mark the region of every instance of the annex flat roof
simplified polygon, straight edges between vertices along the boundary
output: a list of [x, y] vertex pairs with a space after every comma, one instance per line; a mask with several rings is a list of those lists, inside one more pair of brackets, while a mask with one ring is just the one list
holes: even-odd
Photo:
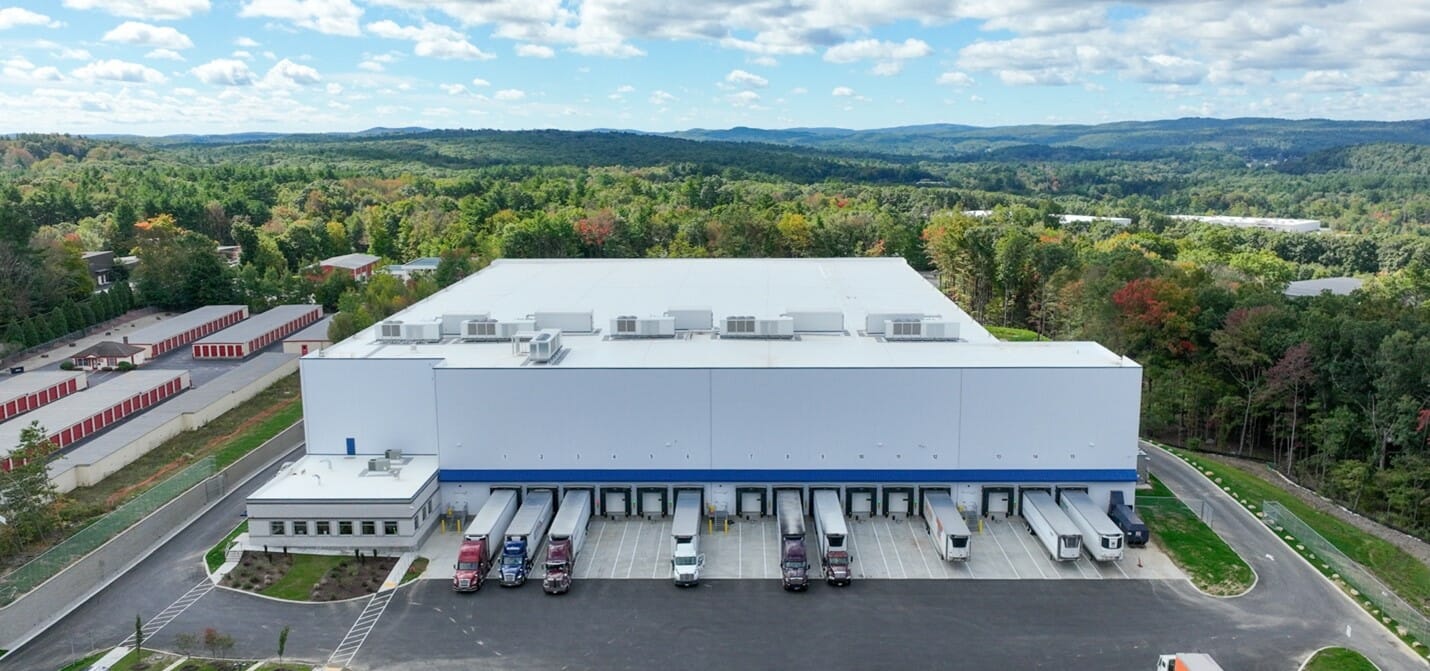
[[164, 319], [151, 325], [139, 329], [124, 336], [126, 342], [133, 344], [155, 344], [238, 311], [245, 310], [247, 306], [233, 305], [212, 305], [199, 308], [174, 317]]
[[349, 269], [358, 269], [364, 266], [378, 262], [380, 258], [373, 255], [361, 253], [350, 253], [325, 259], [320, 262], [320, 266], [338, 267]]
[[283, 343], [292, 342], [329, 342], [328, 334], [328, 329], [333, 317], [329, 315], [289, 336], [283, 339]]
[[243, 344], [260, 337], [292, 321], [321, 308], [316, 305], [279, 305], [196, 341], [192, 344], [234, 343]]
[[37, 422], [48, 431], [55, 432], [73, 425], [133, 396], [156, 388], [172, 380], [187, 375], [187, 371], [177, 370], [136, 370], [117, 375], [112, 379], [91, 387], [86, 390], [69, 395], [18, 417], [0, 424], [0, 454], [7, 454], [19, 444], [21, 431], [32, 422]]
[[393, 460], [394, 471], [368, 471], [368, 460], [376, 455], [345, 456], [341, 455], [306, 455], [281, 470], [269, 481], [248, 497], [248, 503], [275, 503], [289, 501], [312, 503], [353, 500], [372, 501], [408, 501], [417, 495], [438, 474], [438, 458], [434, 455], [405, 455], [401, 461]]
[[[444, 314], [486, 313], [496, 320], [519, 320], [537, 312], [592, 312], [596, 334], [562, 333], [563, 354], [551, 368], [934, 367], [1096, 367], [1137, 365], [1093, 342], [1002, 343], [899, 258], [842, 258], [838, 259], [697, 259], [501, 260], [391, 317], [411, 323], [437, 320]], [[609, 320], [621, 315], [657, 316], [672, 308], [711, 308], [717, 326], [725, 316], [742, 315], [770, 318], [792, 311], [831, 310], [844, 314], [844, 334], [799, 334], [795, 340], [749, 340], [718, 337], [707, 333], [660, 339], [609, 339]], [[432, 344], [378, 343], [374, 326], [309, 358], [402, 358], [435, 359], [445, 368], [489, 367], [502, 368], [527, 366], [524, 357], [513, 356], [510, 342], [465, 343], [455, 338]], [[916, 313], [958, 323], [961, 342], [889, 342], [862, 334], [869, 313]]]
[[81, 371], [34, 371], [0, 378], [0, 404], [21, 397], [40, 391], [73, 378], [82, 378], [86, 374]]

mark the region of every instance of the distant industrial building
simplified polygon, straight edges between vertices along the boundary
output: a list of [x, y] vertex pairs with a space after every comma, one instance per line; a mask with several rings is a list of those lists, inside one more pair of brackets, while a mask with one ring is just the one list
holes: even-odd
[[1329, 292], [1335, 295], [1348, 295], [1362, 287], [1364, 283], [1362, 279], [1351, 277], [1334, 277], [1290, 282], [1284, 294], [1293, 297], [1315, 296], [1325, 292]]
[[411, 260], [404, 264], [397, 264], [386, 266], [384, 272], [404, 280], [408, 280], [418, 274], [434, 272], [440, 264], [441, 259], [437, 257], [424, 257]]
[[[1128, 218], [1094, 215], [1070, 214], [1050, 215], [1056, 217], [1060, 226], [1076, 222], [1082, 223], [1105, 222], [1120, 226], [1128, 226], [1132, 225], [1132, 220]], [[993, 215], [994, 210], [964, 210], [964, 215], [976, 218], [986, 218]]]
[[248, 316], [248, 307], [238, 305], [213, 305], [203, 307], [171, 318], [165, 319], [124, 336], [123, 343], [144, 347], [149, 360], [240, 322]]
[[320, 319], [322, 315], [322, 307], [317, 305], [285, 305], [275, 307], [216, 333], [196, 341], [193, 345], [193, 356], [197, 359], [239, 359], [244, 358]]
[[41, 407], [76, 392], [87, 388], [87, 376], [84, 372], [64, 371], [55, 372], [47, 371], [34, 371], [0, 379], [0, 422]]
[[335, 272], [342, 272], [348, 274], [354, 279], [363, 280], [371, 277], [380, 258], [373, 255], [361, 253], [351, 253], [322, 260], [319, 265], [324, 274]]
[[328, 330], [333, 318], [329, 316], [289, 336], [283, 340], [283, 349], [284, 353], [303, 355], [324, 349], [332, 344], [328, 334]]
[[1177, 215], [1171, 215], [1170, 218], [1185, 221], [1194, 221], [1231, 227], [1244, 228], [1258, 228], [1272, 231], [1301, 233], [1316, 232], [1322, 229], [1323, 225], [1320, 220], [1227, 216]]

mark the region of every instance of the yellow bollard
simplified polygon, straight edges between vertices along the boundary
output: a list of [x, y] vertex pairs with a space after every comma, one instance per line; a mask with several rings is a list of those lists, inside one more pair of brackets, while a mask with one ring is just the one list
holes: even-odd
[[445, 535], [446, 531], [446, 519], [439, 519], [440, 531], [441, 534]]

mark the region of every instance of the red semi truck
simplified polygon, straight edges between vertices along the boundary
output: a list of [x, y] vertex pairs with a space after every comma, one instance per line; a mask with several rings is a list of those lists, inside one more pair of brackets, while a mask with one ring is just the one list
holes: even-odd
[[465, 533], [463, 542], [459, 548], [452, 587], [457, 592], [472, 592], [480, 590], [492, 566], [492, 560], [501, 549], [506, 530], [517, 510], [517, 495], [515, 491], [507, 489], [493, 491]]

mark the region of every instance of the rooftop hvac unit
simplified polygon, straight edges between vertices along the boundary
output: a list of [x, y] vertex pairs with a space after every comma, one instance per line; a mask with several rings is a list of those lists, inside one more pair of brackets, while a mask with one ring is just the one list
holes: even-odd
[[866, 316], [865, 334], [870, 335], [883, 335], [886, 322], [897, 320], [923, 320], [926, 316], [919, 312], [904, 311], [906, 312], [885, 312], [871, 313]]
[[519, 332], [535, 330], [535, 323], [529, 320], [517, 321], [498, 321], [490, 319], [464, 321], [462, 325], [461, 338], [465, 341], [508, 341]]
[[397, 342], [403, 340], [403, 323], [399, 320], [390, 320], [379, 324], [378, 342]]
[[792, 338], [794, 334], [794, 320], [787, 317], [768, 319], [758, 319], [752, 316], [731, 316], [724, 319], [721, 335], [722, 338]]
[[539, 330], [556, 329], [564, 332], [577, 333], [589, 333], [594, 331], [594, 317], [591, 311], [584, 312], [537, 312], [531, 317], [535, 322], [535, 328]]
[[959, 334], [959, 323], [951, 321], [921, 320], [900, 319], [885, 321], [884, 339], [894, 341], [943, 341], [958, 340]]
[[712, 331], [714, 327], [713, 310], [706, 308], [673, 308], [665, 311], [665, 316], [674, 318], [676, 331]]
[[459, 336], [463, 334], [462, 325], [468, 321], [489, 319], [489, 315], [485, 313], [472, 313], [470, 314], [443, 314], [441, 317], [441, 334], [444, 336]]
[[439, 342], [441, 338], [441, 324], [439, 320], [430, 322], [408, 323], [402, 324], [402, 340], [409, 342]]
[[665, 338], [674, 337], [676, 329], [676, 319], [672, 317], [662, 317], [640, 318], [633, 316], [619, 316], [611, 320], [610, 333], [613, 338]]
[[368, 471], [375, 472], [380, 472], [389, 471], [391, 467], [391, 463], [389, 459], [385, 458], [370, 458], [368, 461]]
[[844, 315], [841, 311], [833, 310], [791, 310], [782, 315], [793, 320], [794, 324], [793, 328], [796, 333], [842, 333], [844, 329]]
[[548, 363], [561, 351], [561, 331], [556, 329], [547, 329], [539, 332], [530, 340], [527, 361], [537, 363]]
[[392, 461], [401, 461], [403, 458], [403, 451], [400, 449], [387, 449], [385, 452], [385, 459]]

